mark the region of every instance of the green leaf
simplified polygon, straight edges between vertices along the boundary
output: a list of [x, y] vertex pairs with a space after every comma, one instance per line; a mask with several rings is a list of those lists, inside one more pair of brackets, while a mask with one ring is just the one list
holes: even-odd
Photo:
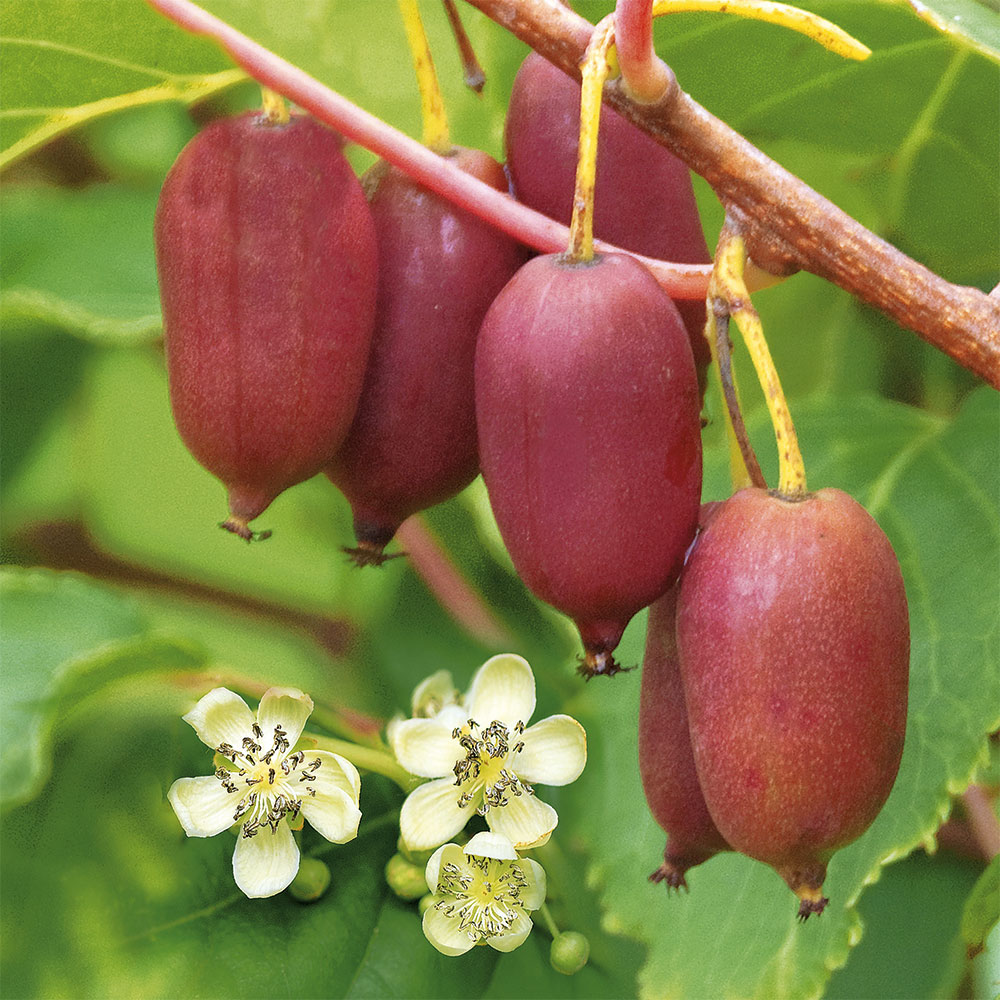
[[[819, 920], [797, 924], [795, 901], [777, 875], [765, 866], [736, 855], [722, 854], [689, 874], [690, 897], [672, 898], [644, 880], [659, 862], [665, 838], [647, 814], [635, 766], [638, 677], [585, 691], [571, 708], [587, 728], [591, 747], [589, 768], [571, 792], [572, 824], [585, 828], [593, 857], [591, 876], [602, 881], [606, 928], [647, 942], [650, 956], [639, 977], [643, 996], [732, 995], [773, 998], [818, 996], [832, 969], [842, 965], [863, 931], [855, 906], [865, 885], [878, 878], [881, 866], [933, 840], [934, 832], [949, 812], [951, 796], [967, 787], [984, 755], [987, 735], [1000, 725], [1000, 669], [995, 609], [1000, 551], [997, 505], [1000, 489], [997, 438], [998, 398], [986, 389], [973, 396], [952, 423], [872, 399], [798, 406], [795, 416], [813, 488], [839, 484], [867, 506], [886, 531], [901, 562], [909, 597], [912, 641], [910, 700], [906, 749], [893, 794], [869, 832], [833, 857], [825, 889], [832, 902]], [[706, 497], [727, 495], [725, 452], [714, 446], [706, 455]], [[624, 662], [639, 662], [643, 632], [638, 622], [630, 626], [620, 653]]]
[[102, 184], [83, 191], [10, 186], [2, 198], [5, 234], [0, 255], [3, 291], [0, 295], [0, 323], [6, 326], [32, 324], [61, 330], [101, 344], [150, 342], [160, 337], [162, 330], [152, 239], [155, 193]]
[[976, 884], [967, 901], [962, 918], [961, 929], [962, 938], [971, 956], [981, 951], [990, 932], [1000, 919], [1000, 855], [996, 855], [991, 861], [987, 869]]
[[69, 340], [58, 330], [33, 322], [21, 324], [3, 315], [4, 311], [0, 304], [0, 341], [3, 353], [3, 363], [0, 367], [0, 396], [5, 402], [5, 413], [0, 425], [0, 462], [4, 471], [0, 488], [6, 501], [24, 466], [29, 464], [46, 432], [51, 431], [56, 419], [63, 415], [68, 402], [74, 398], [83, 382], [87, 348], [77, 340]]
[[908, 1000], [932, 1000], [959, 996], [959, 988], [966, 973], [965, 951], [958, 931], [966, 898], [974, 885], [982, 865], [941, 850], [933, 856], [918, 850], [907, 858], [884, 868], [878, 882], [868, 887], [857, 905], [865, 930], [862, 940], [852, 951], [848, 964], [834, 973], [824, 994], [825, 1000], [869, 1000], [873, 997], [904, 997]]
[[0, 113], [0, 168], [5, 167], [53, 138], [95, 118], [137, 106], [172, 100], [191, 105], [221, 92], [247, 78], [215, 46], [203, 39], [185, 38], [145, 4], [132, 0], [105, 0], [101, 3], [79, 3], [74, 0], [9, 0], [5, 5], [5, 35], [3, 39], [5, 70], [4, 108]]
[[195, 654], [164, 639], [148, 636], [145, 625], [133, 601], [75, 575], [10, 569], [0, 571], [0, 594], [4, 607], [4, 627], [0, 643], [0, 659], [3, 665], [0, 693], [5, 708], [0, 758], [4, 805], [26, 801], [36, 794], [48, 777], [53, 728], [58, 713], [106, 684], [140, 673], [193, 668], [201, 662]]
[[995, 0], [917, 0], [898, 0], [909, 6], [921, 19], [960, 44], [967, 45], [996, 61], [1000, 61], [1000, 9]]

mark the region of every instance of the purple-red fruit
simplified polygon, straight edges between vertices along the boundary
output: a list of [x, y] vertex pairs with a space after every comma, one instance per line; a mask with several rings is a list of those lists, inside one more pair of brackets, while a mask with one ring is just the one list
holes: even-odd
[[645, 651], [642, 668], [638, 739], [639, 768], [646, 799], [653, 817], [668, 835], [663, 862], [650, 876], [650, 882], [665, 881], [669, 889], [687, 888], [685, 872], [729, 847], [712, 820], [702, 793], [695, 766], [677, 649], [675, 623], [677, 590], [675, 586], [650, 606]]
[[559, 255], [538, 256], [523, 266], [496, 299], [483, 322], [476, 354], [476, 401], [481, 468], [498, 527], [520, 577], [536, 595], [575, 620], [586, 651], [581, 671], [586, 677], [619, 670], [611, 655], [630, 617], [661, 595], [676, 577], [697, 521], [701, 482], [699, 395], [690, 346], [676, 307], [646, 269], [630, 256], [598, 255], [591, 263], [568, 263]]
[[[489, 305], [525, 259], [525, 250], [508, 236], [417, 184], [407, 175], [383, 162], [376, 165], [363, 179], [375, 225], [379, 256], [379, 283], [372, 349], [357, 412], [347, 438], [325, 472], [351, 502], [358, 547], [350, 551], [359, 565], [382, 562], [384, 548], [407, 516], [454, 496], [478, 474], [474, 389], [475, 340]], [[501, 191], [508, 188], [503, 168], [484, 152], [459, 148], [449, 156], [457, 166]]]
[[183, 150], [164, 182], [156, 216], [155, 235], [171, 401], [178, 432], [197, 460], [228, 488], [230, 517], [223, 526], [249, 540], [254, 536], [247, 525], [283, 490], [318, 473], [336, 451], [350, 426], [361, 389], [374, 315], [377, 263], [374, 227], [361, 187], [342, 153], [339, 136], [308, 117], [293, 116], [287, 124], [272, 124], [261, 114], [251, 113], [215, 122], [201, 131]]
[[[710, 263], [688, 168], [684, 163], [607, 106], [603, 106], [599, 130], [594, 216], [594, 236], [636, 253], [680, 263]], [[577, 160], [581, 85], [536, 53], [530, 53], [516, 75], [508, 108], [505, 134], [508, 166], [517, 199], [537, 210], [568, 225], [572, 211]], [[705, 300], [676, 302], [687, 328], [700, 378], [711, 359], [705, 336]]]
[[877, 816], [892, 787], [902, 754], [907, 708], [909, 633], [906, 597], [898, 562], [885, 535], [865, 509], [841, 490], [825, 489], [795, 500], [748, 487], [727, 500], [700, 535], [683, 570], [677, 614], [677, 637], [695, 761], [704, 796], [716, 825], [732, 847], [775, 868], [800, 899], [802, 920], [825, 907], [822, 887], [830, 855], [862, 834]]

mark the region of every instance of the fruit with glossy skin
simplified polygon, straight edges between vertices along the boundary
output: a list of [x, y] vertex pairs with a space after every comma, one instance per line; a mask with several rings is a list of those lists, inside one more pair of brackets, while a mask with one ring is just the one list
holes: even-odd
[[677, 589], [676, 585], [651, 605], [647, 626], [647, 637], [642, 669], [638, 739], [639, 768], [646, 800], [654, 818], [668, 835], [663, 862], [649, 877], [652, 882], [664, 881], [669, 889], [687, 888], [685, 874], [690, 869], [729, 847], [712, 820], [703, 796], [695, 767], [676, 643], [675, 620]]
[[209, 124], [184, 148], [165, 180], [157, 209], [155, 235], [171, 401], [178, 432], [197, 460], [227, 485], [230, 516], [223, 526], [248, 540], [255, 536], [248, 526], [279, 493], [319, 472], [338, 448], [351, 423], [361, 389], [374, 316], [377, 264], [374, 228], [364, 194], [342, 152], [340, 137], [311, 118], [295, 115], [285, 124], [273, 124], [260, 113], [248, 113]]
[[701, 453], [698, 386], [687, 336], [675, 306], [645, 268], [631, 257], [610, 253], [587, 263], [569, 263], [559, 255], [538, 256], [522, 267], [493, 303], [480, 331], [476, 357], [476, 403], [481, 467], [492, 508], [508, 551], [521, 578], [536, 595], [572, 618], [580, 631], [586, 655], [580, 671], [587, 677], [620, 669], [611, 655], [629, 619], [667, 590], [677, 573], [696, 526], [701, 486]]
[[731, 496], [699, 536], [683, 571], [677, 614], [677, 640], [697, 772], [713, 821], [733, 848], [773, 866], [800, 899], [800, 919], [821, 911], [827, 902], [821, 891], [831, 854], [860, 836], [877, 816], [892, 787], [902, 754], [907, 708], [909, 636], [906, 596], [898, 563], [889, 542], [872, 517], [845, 492], [829, 488], [792, 500], [753, 487]]
[[[379, 253], [379, 284], [374, 335], [362, 393], [352, 427], [326, 473], [351, 502], [358, 547], [349, 551], [359, 565], [384, 561], [383, 549], [406, 517], [451, 497], [467, 486], [478, 473], [473, 374], [476, 336], [488, 306], [526, 258], [525, 250], [511, 238], [424, 188], [401, 171], [381, 161], [363, 179], [376, 229]], [[501, 191], [508, 190], [503, 168], [485, 152], [457, 147], [449, 157], [457, 166]]]
[[[601, 109], [594, 208], [594, 235], [628, 251], [680, 263], [707, 263], [711, 261], [698, 213], [689, 170], [684, 163], [606, 105]], [[580, 117], [581, 85], [535, 52], [527, 56], [516, 74], [507, 113], [505, 136], [508, 167], [516, 197], [530, 207], [569, 225], [573, 205]], [[676, 301], [687, 330], [701, 379], [710, 360], [710, 352], [704, 336], [705, 301]]]

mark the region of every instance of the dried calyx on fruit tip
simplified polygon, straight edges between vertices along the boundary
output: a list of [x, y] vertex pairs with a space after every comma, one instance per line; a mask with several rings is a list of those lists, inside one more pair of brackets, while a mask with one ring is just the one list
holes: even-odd
[[375, 304], [377, 261], [374, 227], [361, 187], [343, 154], [341, 137], [307, 116], [294, 116], [282, 123], [260, 113], [247, 113], [208, 124], [182, 151], [165, 180], [157, 208], [155, 237], [171, 403], [178, 432], [196, 459], [228, 487], [230, 516], [221, 526], [247, 541], [268, 536], [249, 527], [280, 492], [318, 473], [340, 445], [353, 419], [367, 359]]
[[791, 498], [748, 487], [721, 504], [691, 550], [681, 580], [677, 614], [677, 640], [697, 775], [712, 819], [731, 847], [772, 866], [800, 899], [800, 919], [822, 911], [827, 902], [821, 891], [828, 863], [835, 851], [856, 839], [871, 825], [889, 794], [899, 767], [906, 725], [909, 648], [907, 602], [898, 562], [885, 535], [864, 508], [841, 490], [827, 489]]
[[[405, 518], [455, 495], [475, 478], [479, 469], [475, 422], [474, 365], [476, 336], [488, 307], [526, 257], [523, 248], [508, 236], [426, 189], [400, 170], [380, 161], [363, 178], [377, 234], [380, 272], [374, 334], [362, 394], [348, 435], [325, 472], [351, 502], [357, 546], [346, 550], [356, 566], [379, 565], [388, 558], [383, 551]], [[484, 152], [456, 147], [447, 157], [461, 169], [500, 190], [508, 189], [503, 168]]]
[[611, 656], [629, 619], [663, 593], [675, 579], [696, 527], [701, 486], [700, 400], [689, 341], [674, 304], [641, 263], [621, 254], [600, 255], [586, 263], [575, 263], [555, 254], [537, 257], [521, 268], [492, 304], [480, 331], [476, 357], [476, 408], [482, 473], [499, 530], [519, 576], [537, 596], [575, 620], [585, 646], [583, 676], [614, 675], [620, 668]]

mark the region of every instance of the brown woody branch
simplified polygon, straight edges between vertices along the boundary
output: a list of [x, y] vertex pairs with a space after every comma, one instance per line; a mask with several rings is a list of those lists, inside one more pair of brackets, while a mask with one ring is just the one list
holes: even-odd
[[[909, 329], [996, 388], [1000, 388], [1000, 299], [974, 288], [952, 284], [882, 240], [763, 153], [675, 86], [655, 105], [641, 105], [628, 98], [616, 81], [605, 87], [605, 101], [686, 162], [712, 186], [731, 217], [741, 222], [754, 262], [778, 275], [803, 269], [831, 281]], [[580, 78], [579, 66], [593, 26], [555, 0], [467, 0], [475, 7], [569, 74]]]

